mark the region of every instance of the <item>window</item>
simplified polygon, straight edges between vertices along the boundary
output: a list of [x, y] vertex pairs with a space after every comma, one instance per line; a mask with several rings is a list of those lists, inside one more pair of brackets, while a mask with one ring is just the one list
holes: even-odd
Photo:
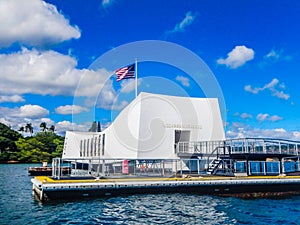
[[94, 140], [94, 156], [97, 156], [97, 137], [95, 137]]
[[91, 149], [90, 150], [90, 155], [92, 158], [93, 154], [93, 148], [94, 144], [93, 146], [94, 142], [93, 144], [93, 138], [91, 138], [90, 143], [91, 147], [90, 145]]
[[104, 155], [105, 145], [105, 134], [103, 134], [102, 141], [102, 155]]
[[91, 140], [87, 139], [87, 152], [86, 150], [87, 154], [87, 157], [89, 157], [89, 141]]
[[87, 156], [86, 155], [86, 140], [84, 140], [84, 145], [83, 146], [84, 148], [83, 153], [83, 157]]
[[174, 141], [175, 139], [174, 147], [175, 153], [188, 151], [188, 143], [190, 140], [190, 130], [175, 130], [175, 136]]
[[98, 155], [100, 158], [101, 144], [101, 135], [99, 135], [98, 142]]
[[81, 139], [80, 144], [80, 157], [82, 157], [83, 145], [83, 141]]

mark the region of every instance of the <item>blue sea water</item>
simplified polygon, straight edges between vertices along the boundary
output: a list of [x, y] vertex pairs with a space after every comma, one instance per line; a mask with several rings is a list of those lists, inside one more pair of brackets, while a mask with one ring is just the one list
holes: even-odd
[[31, 178], [27, 175], [27, 168], [31, 165], [25, 164], [16, 164], [12, 165], [0, 165], [0, 224], [98, 224], [300, 224], [300, 196], [293, 196], [282, 199], [254, 199], [248, 200], [230, 197], [222, 197], [202, 195], [184, 194], [135, 195], [100, 199], [91, 199], [68, 201], [52, 201], [41, 204], [32, 194], [32, 185], [30, 181]]

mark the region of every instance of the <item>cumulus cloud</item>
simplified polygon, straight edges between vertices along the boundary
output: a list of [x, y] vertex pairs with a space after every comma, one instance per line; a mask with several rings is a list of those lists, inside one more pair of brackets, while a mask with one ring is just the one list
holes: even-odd
[[81, 35], [78, 26], [71, 26], [68, 20], [57, 10], [56, 6], [45, 2], [41, 0], [28, 0], [24, 1], [16, 0], [11, 0], [7, 1], [1, 1], [0, 8], [0, 47], [7, 47], [16, 42], [31, 46], [40, 46], [58, 43], [74, 38], [78, 39]]
[[[18, 52], [9, 54], [0, 54], [0, 94], [11, 95], [32, 94], [73, 96], [77, 87], [76, 96], [96, 96], [103, 86], [106, 80], [112, 73], [104, 69], [100, 69], [96, 71], [85, 69], [77, 69], [77, 60], [67, 55], [63, 55], [52, 50], [41, 52], [35, 49], [31, 50], [24, 49]], [[81, 85], [77, 88], [79, 81]]]
[[190, 86], [190, 81], [187, 77], [181, 76], [177, 76], [175, 79], [180, 82], [183, 86], [188, 87]]
[[96, 107], [98, 108], [102, 108], [108, 110], [121, 110], [129, 104], [127, 101], [124, 101], [118, 102], [117, 94], [113, 88], [107, 87], [109, 88], [104, 88], [101, 92], [97, 100]]
[[20, 102], [25, 102], [25, 100], [22, 96], [18, 95], [14, 95], [6, 96], [8, 95], [3, 95], [1, 96], [0, 97], [0, 103], [7, 102], [15, 103]]
[[28, 104], [30, 105], [25, 105], [20, 107], [19, 112], [16, 114], [14, 115], [23, 118], [40, 118], [48, 115], [49, 113], [50, 112], [46, 109], [38, 105], [32, 105]]
[[184, 19], [177, 23], [173, 29], [171, 30], [169, 30], [165, 33], [168, 34], [176, 33], [180, 32], [184, 32], [188, 26], [189, 26], [193, 23], [197, 16], [197, 13], [193, 13], [190, 11], [188, 11], [185, 16]]
[[20, 107], [10, 108], [4, 107], [0, 107], [0, 117], [7, 118], [27, 118], [32, 119], [41, 118], [47, 116], [49, 113], [50, 112], [46, 109], [38, 105], [33, 105], [29, 104]]
[[60, 134], [61, 135], [65, 135], [65, 132], [68, 131], [73, 131], [71, 130], [78, 131], [87, 132], [91, 125], [90, 123], [86, 123], [78, 124], [68, 121], [64, 120], [64, 121], [57, 122], [55, 125], [56, 129], [56, 133]]
[[80, 114], [80, 113], [85, 111], [86, 113], [88, 110], [88, 109], [84, 107], [77, 105], [66, 105], [64, 106], [60, 106], [55, 109], [55, 112], [58, 114], [66, 115], [75, 114]]
[[244, 46], [236, 46], [232, 51], [227, 54], [227, 58], [226, 59], [222, 58], [218, 59], [217, 62], [219, 64], [225, 65], [230, 68], [234, 69], [239, 67], [243, 65], [248, 61], [252, 60], [254, 57], [254, 53], [253, 49], [247, 47], [243, 45]]
[[271, 82], [266, 84], [262, 87], [254, 87], [253, 89], [251, 85], [246, 85], [244, 88], [244, 90], [253, 94], [257, 94], [262, 91], [267, 90], [269, 90], [272, 94], [272, 95], [281, 99], [288, 100], [290, 97], [290, 95], [286, 93], [284, 93], [282, 89], [285, 89], [285, 85], [283, 83], [279, 84], [279, 80], [277, 78], [273, 78]]

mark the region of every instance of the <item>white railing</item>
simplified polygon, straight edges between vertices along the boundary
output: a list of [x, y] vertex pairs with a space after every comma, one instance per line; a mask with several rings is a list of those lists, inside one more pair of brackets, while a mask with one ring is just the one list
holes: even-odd
[[205, 155], [213, 153], [217, 148], [216, 154], [279, 154], [292, 155], [296, 156], [300, 155], [300, 141], [294, 141], [278, 139], [249, 138], [245, 138], [243, 139], [232, 139], [224, 141], [212, 141], [190, 142], [181, 142], [177, 143], [176, 148], [176, 153], [204, 154]]
[[176, 153], [188, 153], [195, 154], [193, 153], [200, 154], [210, 154], [217, 148], [221, 148], [225, 147], [225, 141], [205, 141], [201, 142], [178, 142], [178, 143], [176, 147]]

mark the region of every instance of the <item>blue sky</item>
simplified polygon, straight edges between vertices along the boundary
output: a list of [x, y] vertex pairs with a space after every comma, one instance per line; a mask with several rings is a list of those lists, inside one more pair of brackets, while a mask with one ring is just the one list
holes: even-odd
[[[185, 1], [177, 0], [169, 1], [154, 0], [150, 1], [142, 0], [45, 0], [11, 0], [0, 2], [0, 121], [16, 129], [28, 123], [32, 123], [35, 131], [39, 131], [39, 123], [46, 122], [48, 126], [55, 125], [57, 132], [62, 134], [68, 129], [87, 130], [90, 126], [91, 121], [85, 121], [85, 115], [90, 113], [93, 107], [96, 112], [95, 119], [100, 120], [103, 126], [108, 126], [111, 121], [134, 97], [134, 92], [132, 80], [116, 83], [113, 77], [106, 81], [103, 77], [112, 75], [114, 68], [99, 68], [95, 71], [90, 66], [100, 56], [125, 44], [145, 40], [160, 40], [177, 44], [195, 53], [206, 63], [216, 78], [222, 90], [226, 106], [225, 130], [227, 138], [242, 137], [276, 137], [292, 139], [300, 139], [300, 94], [299, 90], [300, 58], [300, 2], [296, 0], [240, 0], [195, 0]], [[177, 68], [158, 63], [142, 62], [139, 66], [139, 90], [158, 93], [204, 97], [203, 92], [189, 75]], [[96, 84], [101, 84], [102, 90], [95, 105], [86, 101], [75, 105], [74, 96], [78, 92], [81, 97], [88, 98], [98, 93]], [[73, 116], [82, 118], [74, 121]], [[82, 89], [78, 88], [80, 81]], [[88, 87], [84, 86], [86, 80]]]

